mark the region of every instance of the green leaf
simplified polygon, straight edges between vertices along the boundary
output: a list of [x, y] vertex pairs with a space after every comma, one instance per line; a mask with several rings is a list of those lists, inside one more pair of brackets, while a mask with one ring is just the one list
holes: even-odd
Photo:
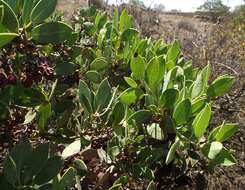
[[0, 5], [0, 24], [1, 26], [4, 16], [4, 6], [2, 5]]
[[76, 67], [76, 65], [72, 63], [68, 62], [59, 62], [61, 63], [57, 63], [55, 66], [55, 70], [57, 75], [62, 76], [62, 75], [67, 76], [74, 74]]
[[50, 117], [52, 113], [51, 110], [51, 104], [49, 103], [45, 104], [40, 105], [40, 106], [38, 110], [39, 119], [38, 120], [38, 129], [40, 130], [44, 130], [45, 128], [45, 124], [46, 126], [47, 121]]
[[0, 1], [0, 5], [3, 5], [4, 7], [4, 16], [2, 20], [2, 21], [1, 25], [2, 24], [12, 32], [14, 32], [18, 33], [19, 25], [19, 23], [16, 15], [12, 9], [5, 1], [1, 0]]
[[206, 101], [206, 97], [201, 97], [196, 99], [194, 99], [196, 100], [192, 102], [192, 114], [196, 114], [197, 113], [201, 110], [202, 110], [203, 106], [204, 107], [207, 100]]
[[114, 10], [113, 21], [113, 25], [116, 30], [118, 30], [119, 24], [119, 13], [118, 8], [115, 8]]
[[120, 123], [123, 119], [125, 115], [125, 110], [124, 105], [120, 102], [118, 102], [115, 106], [112, 112], [111, 118], [114, 125], [116, 125]]
[[77, 140], [67, 146], [63, 151], [61, 156], [65, 159], [74, 155], [80, 152], [81, 148], [81, 143], [80, 139], [78, 140]]
[[173, 109], [176, 101], [177, 101], [179, 95], [179, 91], [176, 89], [167, 89], [160, 97], [160, 105], [161, 107], [165, 107], [169, 109]]
[[114, 184], [111, 188], [110, 186], [109, 190], [121, 190], [122, 186], [122, 184], [118, 183], [120, 184]]
[[105, 108], [109, 103], [111, 99], [112, 95], [111, 91], [111, 87], [107, 78], [103, 80], [100, 84], [97, 92], [95, 96], [95, 110], [101, 110]]
[[220, 153], [223, 148], [223, 147], [222, 143], [218, 142], [213, 142], [210, 144], [206, 146], [208, 146], [207, 149], [207, 157], [212, 160], [216, 158], [216, 156]]
[[164, 76], [165, 70], [165, 66], [163, 62], [162, 61], [161, 63], [157, 57], [153, 57], [147, 66], [146, 70], [146, 74], [147, 82], [151, 88], [155, 88], [162, 80]]
[[17, 178], [23, 177], [25, 179], [26, 179], [25, 177], [27, 177], [28, 173], [29, 172], [25, 172], [23, 173], [24, 168], [28, 165], [29, 161], [32, 156], [32, 148], [30, 142], [25, 138], [26, 139], [21, 139], [15, 147], [11, 150], [10, 155], [14, 161], [16, 165], [17, 174]]
[[84, 81], [80, 80], [79, 85], [79, 89], [78, 93], [80, 101], [80, 102], [82, 105], [82, 106], [88, 111], [86, 112], [93, 113], [93, 110], [91, 102], [91, 92], [87, 85]]
[[34, 1], [36, 0], [24, 0], [23, 10], [22, 17], [24, 25], [28, 25], [30, 21], [30, 15], [34, 5]]
[[147, 187], [147, 189], [145, 190], [157, 190], [157, 188], [154, 182], [152, 180]]
[[61, 169], [63, 165], [63, 160], [58, 156], [54, 156], [56, 157], [49, 158], [46, 162], [42, 169], [41, 170], [35, 177], [34, 182], [38, 185], [40, 185], [46, 183], [52, 179], [56, 176], [57, 176]]
[[192, 99], [193, 99], [201, 95], [202, 95], [202, 94], [205, 90], [207, 86], [208, 81], [211, 70], [209, 63], [204, 69], [203, 67], [203, 70], [199, 72], [193, 86], [191, 95]]
[[137, 84], [132, 78], [128, 77], [124, 77], [124, 79], [130, 87], [135, 88], [137, 88]]
[[95, 59], [91, 64], [91, 68], [92, 70], [101, 71], [106, 69], [107, 67], [108, 69], [108, 62], [105, 57], [99, 57]]
[[136, 29], [132, 28], [128, 28], [124, 30], [121, 35], [121, 40], [124, 41], [130, 41], [134, 39], [139, 33]]
[[107, 13], [105, 12], [101, 13], [100, 11], [96, 16], [95, 20], [95, 24], [98, 30], [102, 29], [105, 24], [107, 20]]
[[214, 141], [214, 140], [216, 141], [223, 142], [227, 140], [234, 135], [238, 128], [238, 125], [237, 124], [229, 123], [227, 124], [223, 124], [220, 126], [212, 130], [212, 131], [209, 136], [209, 141]]
[[169, 151], [166, 158], [166, 165], [170, 164], [174, 159], [175, 157], [175, 153], [179, 146], [180, 146], [180, 142], [179, 138], [176, 138], [175, 142], [174, 142], [169, 150]]
[[13, 87], [13, 103], [16, 105], [26, 107], [34, 107], [46, 102], [46, 96], [39, 90], [32, 88], [24, 88], [21, 86], [17, 86]]
[[145, 123], [151, 119], [152, 115], [151, 111], [147, 110], [138, 110], [138, 111], [132, 114], [128, 119], [128, 123], [131, 124], [132, 124], [133, 120], [134, 121], [139, 125], [140, 125], [144, 123]]
[[115, 158], [117, 156], [120, 154], [120, 150], [118, 146], [112, 146], [114, 147], [110, 147], [109, 151], [111, 156]]
[[120, 30], [121, 32], [126, 29], [131, 28], [133, 25], [133, 19], [131, 15], [130, 17], [127, 13], [126, 9], [125, 8], [122, 12], [121, 16], [120, 17]]
[[150, 124], [152, 125], [147, 126], [147, 132], [151, 138], [159, 140], [164, 140], [165, 136], [163, 132], [163, 131], [159, 125], [160, 124], [154, 123]]
[[215, 161], [216, 164], [220, 164], [222, 166], [231, 166], [237, 163], [236, 159], [234, 157], [228, 150], [222, 149], [222, 151], [216, 156]]
[[193, 130], [194, 128], [194, 133], [198, 140], [199, 139], [203, 136], [203, 135], [205, 132], [207, 127], [208, 127], [211, 116], [212, 113], [211, 108], [209, 104], [207, 104], [199, 114], [198, 113], [194, 120], [192, 124]]
[[133, 75], [136, 80], [142, 80], [144, 79], [145, 71], [145, 65], [146, 65], [145, 61], [142, 57], [138, 55], [139, 56], [133, 57], [132, 58], [130, 63], [130, 67], [132, 71]]
[[173, 118], [174, 118], [176, 123], [179, 125], [181, 125], [187, 123], [191, 115], [191, 103], [189, 99], [184, 99], [186, 100], [183, 100], [176, 106], [173, 114]]
[[71, 168], [68, 168], [66, 172], [63, 175], [60, 181], [59, 188], [59, 190], [66, 190], [72, 188], [75, 184], [76, 182], [75, 177], [76, 177], [75, 173], [75, 169], [73, 167], [69, 167]]
[[4, 175], [6, 179], [10, 184], [15, 185], [15, 183], [16, 183], [19, 176], [17, 176], [17, 171], [16, 164], [13, 159], [10, 155], [7, 155], [5, 159], [3, 164], [4, 166]]
[[38, 23], [43, 21], [48, 18], [48, 17], [52, 15], [52, 14], [55, 10], [57, 3], [58, 0], [40, 0], [35, 6], [32, 11], [31, 14], [31, 21], [34, 22]]
[[[37, 148], [36, 147], [33, 151], [31, 159], [31, 166], [32, 174], [35, 175], [40, 171], [45, 164], [48, 158], [49, 154], [49, 144], [47, 143], [43, 144], [40, 144]], [[40, 167], [37, 167], [38, 166]]]
[[18, 36], [18, 34], [14, 33], [0, 33], [0, 48], [12, 41], [14, 38]]
[[119, 98], [120, 98], [120, 101], [125, 104], [128, 105], [135, 103], [140, 99], [142, 98], [144, 94], [142, 90], [141, 89], [133, 88], [129, 88], [127, 89], [123, 92], [122, 93]]
[[178, 41], [176, 40], [175, 40], [169, 49], [167, 53], [167, 62], [171, 61], [175, 63], [176, 63], [177, 60], [180, 53], [180, 45]]
[[81, 96], [85, 96], [90, 102], [91, 100], [91, 92], [86, 83], [82, 80], [80, 80], [79, 85], [79, 90], [78, 94], [79, 92], [80, 101], [82, 104], [81, 97]]
[[96, 83], [100, 83], [101, 79], [101, 78], [98, 72], [94, 70], [90, 70], [92, 71], [89, 71], [85, 74], [87, 79], [91, 81], [92, 82]]
[[44, 44], [51, 43], [59, 43], [64, 42], [64, 41], [69, 39], [72, 34], [72, 28], [68, 25], [62, 22], [47, 22], [49, 23], [44, 23], [37, 26], [33, 28], [31, 32], [31, 36], [36, 42]]
[[82, 161], [84, 160], [76, 159], [74, 161], [74, 166], [78, 173], [81, 177], [85, 176], [88, 170], [86, 164]]
[[221, 96], [225, 94], [228, 90], [229, 91], [234, 82], [234, 77], [229, 76], [225, 75], [219, 77], [214, 81], [213, 81], [211, 85], [209, 87], [207, 91], [208, 96], [213, 97]]

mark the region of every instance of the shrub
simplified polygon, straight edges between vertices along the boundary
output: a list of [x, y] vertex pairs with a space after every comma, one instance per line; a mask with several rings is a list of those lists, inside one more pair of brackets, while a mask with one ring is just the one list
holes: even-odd
[[183, 29], [188, 31], [191, 32], [196, 33], [197, 31], [194, 25], [191, 23], [187, 21], [182, 20], [178, 22], [177, 26], [179, 29]]
[[[112, 21], [107, 19], [107, 13], [98, 11], [93, 8], [83, 8], [76, 17], [72, 34], [67, 38], [66, 32], [71, 28], [64, 24], [60, 25], [53, 22], [43, 22], [43, 18], [47, 18], [47, 13], [37, 19], [41, 24], [33, 27], [29, 33], [21, 35], [20, 29], [14, 28], [16, 37], [13, 41], [9, 40], [2, 43], [1, 85], [0, 96], [1, 118], [8, 121], [12, 119], [14, 110], [20, 108], [25, 109], [23, 122], [14, 124], [26, 125], [31, 123], [37, 127], [40, 136], [48, 139], [57, 144], [69, 144], [55, 163], [47, 163], [47, 167], [43, 173], [52, 175], [47, 179], [47, 175], [42, 175], [36, 180], [36, 174], [32, 173], [33, 168], [26, 165], [25, 159], [19, 163], [18, 158], [22, 158], [22, 151], [29, 151], [26, 155], [28, 161], [32, 156], [33, 150], [27, 141], [21, 142], [15, 146], [16, 153], [11, 152], [5, 159], [4, 174], [0, 176], [3, 184], [12, 184], [13, 188], [33, 188], [40, 189], [42, 184], [49, 185], [61, 189], [60, 184], [65, 175], [64, 189], [74, 185], [74, 179], [80, 186], [80, 179], [89, 180], [89, 176], [84, 178], [86, 169], [92, 159], [91, 154], [103, 161], [108, 169], [112, 167], [120, 174], [114, 184], [109, 184], [107, 188], [119, 188], [128, 181], [124, 174], [131, 176], [136, 179], [141, 178], [150, 181], [148, 189], [155, 187], [155, 175], [160, 168], [168, 167], [181, 166], [181, 173], [185, 173], [196, 160], [206, 163], [212, 172], [217, 165], [227, 166], [234, 165], [236, 161], [231, 152], [224, 146], [223, 142], [228, 140], [237, 130], [237, 124], [223, 123], [210, 131], [208, 127], [212, 117], [212, 104], [216, 97], [224, 95], [231, 87], [234, 81], [233, 77], [224, 75], [209, 83], [210, 65], [200, 70], [193, 67], [192, 62], [183, 59], [179, 42], [175, 40], [172, 44], [167, 44], [160, 40], [141, 39], [138, 31], [134, 29], [132, 17], [124, 10], [120, 16], [116, 10]], [[88, 161], [87, 166], [81, 161], [74, 162], [60, 180], [58, 173], [63, 173], [62, 160], [69, 164], [81, 150], [84, 159]], [[61, 33], [62, 37], [46, 38], [52, 28]], [[15, 19], [14, 10], [2, 0], [5, 10]], [[23, 175], [28, 174], [31, 179], [27, 183], [19, 172], [23, 166]], [[42, 0], [31, 11], [33, 15], [39, 5], [46, 2]], [[54, 168], [56, 172], [48, 172]], [[63, 25], [66, 29], [60, 31]], [[53, 152], [60, 152], [54, 148]], [[79, 170], [83, 174], [78, 176]], [[19, 20], [13, 19], [17, 24]], [[79, 139], [70, 144], [75, 139]]]

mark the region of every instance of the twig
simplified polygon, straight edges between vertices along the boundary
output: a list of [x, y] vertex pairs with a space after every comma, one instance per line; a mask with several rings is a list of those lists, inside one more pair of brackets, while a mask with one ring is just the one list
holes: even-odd
[[222, 63], [216, 62], [214, 63], [222, 66], [228, 69], [234, 73], [235, 75], [239, 76], [239, 73], [232, 68]]

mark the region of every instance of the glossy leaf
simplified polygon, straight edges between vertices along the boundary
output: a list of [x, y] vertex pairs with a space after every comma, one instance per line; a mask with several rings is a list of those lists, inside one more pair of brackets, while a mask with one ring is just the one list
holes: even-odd
[[16, 15], [12, 9], [5, 1], [1, 0], [0, 1], [0, 6], [3, 5], [4, 7], [4, 16], [2, 20], [2, 25], [3, 25], [7, 28], [12, 32], [16, 32], [17, 34], [19, 27], [19, 23]]
[[167, 60], [168, 62], [171, 61], [175, 63], [176, 63], [177, 60], [180, 53], [180, 45], [178, 41], [176, 40], [175, 40], [169, 49], [167, 53]]
[[143, 80], [145, 75], [145, 63], [144, 59], [140, 56], [139, 55], [137, 56], [132, 58], [130, 63], [130, 67], [132, 71], [134, 78], [138, 80]]
[[9, 156], [6, 156], [6, 157], [3, 164], [4, 166], [4, 175], [6, 179], [10, 184], [15, 185], [16, 181], [17, 183], [17, 178], [20, 176], [17, 176], [17, 171], [16, 164], [11, 156], [7, 155]]
[[74, 74], [76, 67], [76, 65], [72, 63], [68, 62], [59, 62], [61, 63], [57, 63], [55, 67], [56, 74], [60, 76], [68, 76]]
[[209, 104], [207, 104], [199, 114], [198, 113], [194, 120], [192, 124], [195, 136], [196, 136], [198, 140], [199, 139], [202, 137], [205, 132], [207, 127], [208, 127], [211, 116], [212, 113], [211, 108]]
[[208, 153], [207, 155], [209, 159], [215, 159], [218, 154], [220, 153], [223, 148], [223, 147], [222, 143], [218, 142], [214, 141], [216, 142], [212, 142], [209, 146], [208, 144]]
[[132, 78], [128, 77], [124, 77], [124, 79], [127, 83], [127, 84], [133, 88], [137, 88], [137, 84]]
[[88, 170], [86, 164], [82, 161], [84, 160], [76, 159], [74, 161], [74, 166], [78, 173], [81, 177], [85, 176]]
[[14, 33], [0, 33], [0, 48], [12, 41], [12, 40], [18, 36], [18, 34]]
[[24, 24], [27, 25], [28, 25], [30, 21], [30, 17], [34, 4], [34, 0], [24, 0], [23, 9], [22, 17], [23, 21]]
[[192, 102], [192, 114], [195, 114], [201, 111], [203, 107], [204, 107], [207, 100], [206, 101], [206, 97], [201, 97], [196, 99], [194, 99], [196, 100]]
[[174, 118], [176, 123], [179, 125], [181, 125], [187, 123], [191, 115], [191, 103], [189, 99], [186, 99], [180, 102], [180, 103], [176, 105], [173, 115], [173, 119]]
[[14, 93], [13, 101], [15, 105], [26, 107], [34, 107], [46, 102], [46, 96], [39, 90], [32, 88], [24, 88], [21, 86], [15, 86], [13, 89], [13, 95]]
[[40, 130], [44, 130], [45, 128], [45, 124], [46, 126], [47, 121], [50, 117], [52, 113], [51, 106], [51, 104], [49, 103], [45, 104], [40, 105], [40, 106], [38, 110], [39, 119], [38, 120], [38, 129]]
[[166, 164], [168, 165], [169, 164], [174, 160], [176, 151], [180, 145], [180, 141], [177, 137], [175, 141], [173, 144], [172, 144], [167, 155], [166, 160]]
[[76, 183], [75, 176], [75, 169], [71, 167], [69, 168], [68, 168], [66, 172], [63, 175], [60, 181], [59, 188], [59, 190], [64, 190], [72, 188], [75, 184]]
[[92, 82], [96, 83], [100, 83], [101, 79], [101, 78], [98, 72], [94, 70], [90, 70], [92, 71], [88, 71], [86, 74], [87, 79], [91, 81]]
[[37, 185], [40, 185], [46, 183], [55, 177], [60, 171], [63, 165], [63, 160], [58, 156], [54, 156], [56, 157], [49, 158], [46, 162], [42, 169], [41, 170], [36, 176], [34, 180]]
[[234, 82], [234, 77], [228, 76], [226, 75], [218, 77], [214, 82], [213, 80], [213, 82], [209, 87], [207, 91], [208, 96], [213, 97], [221, 96], [225, 94], [228, 90], [229, 91]]
[[141, 124], [145, 123], [151, 119], [152, 115], [151, 111], [147, 110], [138, 110], [138, 111], [131, 115], [128, 119], [128, 123], [130, 124], [134, 121], [138, 124], [140, 125]]
[[2, 5], [0, 5], [0, 24], [1, 26], [4, 16], [4, 6]]
[[165, 91], [160, 97], [160, 105], [161, 107], [165, 107], [169, 109], [173, 109], [176, 101], [177, 101], [179, 93], [178, 90], [174, 89], [169, 89]]
[[98, 71], [101, 71], [107, 68], [108, 66], [108, 60], [107, 62], [106, 58], [102, 57], [99, 57], [95, 59], [91, 64], [91, 69]]
[[105, 108], [109, 103], [111, 99], [112, 95], [111, 91], [111, 87], [109, 83], [108, 79], [104, 79], [100, 84], [97, 92], [95, 96], [95, 109], [97, 110], [101, 110]]
[[51, 43], [59, 43], [64, 42], [64, 41], [69, 39], [72, 34], [72, 28], [68, 25], [62, 22], [47, 22], [49, 23], [44, 23], [37, 26], [33, 28], [31, 32], [31, 36], [36, 42], [44, 44]]
[[156, 87], [162, 80], [163, 79], [165, 70], [165, 66], [163, 62], [160, 62], [158, 58], [156, 57], [154, 57], [149, 63], [147, 66], [146, 71], [146, 75], [147, 81], [150, 87]]
[[147, 132], [150, 137], [154, 139], [161, 140], [159, 141], [164, 140], [165, 136], [163, 132], [163, 131], [159, 125], [160, 124], [154, 123], [150, 124], [152, 125], [147, 126]]
[[137, 36], [139, 33], [136, 29], [132, 28], [127, 28], [129, 29], [124, 30], [122, 34], [121, 35], [121, 39], [124, 41], [128, 41], [133, 40], [133, 38]]
[[215, 163], [220, 165], [223, 166], [231, 166], [237, 163], [237, 162], [233, 155], [227, 150], [224, 150], [224, 149], [216, 156], [215, 161]]
[[238, 128], [238, 125], [237, 124], [229, 123], [227, 124], [223, 124], [220, 126], [212, 130], [210, 134], [208, 139], [210, 140], [208, 141], [214, 141], [214, 140], [216, 141], [223, 142], [227, 140], [234, 135]]
[[193, 99], [201, 95], [205, 90], [207, 86], [208, 81], [210, 73], [210, 65], [207, 65], [203, 70], [199, 72], [193, 86], [191, 95], [192, 99]]
[[105, 12], [101, 13], [100, 11], [96, 16], [95, 20], [95, 24], [98, 30], [102, 29], [102, 28], [105, 24], [107, 20], [107, 13]]
[[120, 123], [123, 119], [125, 115], [125, 110], [124, 105], [120, 102], [118, 102], [115, 106], [112, 112], [112, 115], [111, 116], [113, 124], [116, 125]]
[[74, 155], [80, 152], [81, 148], [81, 143], [80, 139], [78, 140], [77, 140], [67, 146], [63, 151], [61, 156], [65, 159]]
[[144, 94], [142, 90], [141, 89], [133, 88], [129, 88], [123, 92], [122, 93], [120, 96], [120, 101], [125, 104], [128, 105], [135, 103], [136, 103], [136, 101], [140, 99], [141, 97], [142, 99], [143, 94]]
[[132, 16], [129, 16], [127, 13], [126, 9], [125, 8], [122, 12], [121, 16], [120, 17], [120, 31], [123, 31], [124, 30], [132, 27], [133, 21]]
[[[55, 10], [58, 0], [40, 0], [35, 6], [32, 11], [31, 14], [31, 21], [34, 22], [38, 23], [43, 21], [49, 17]], [[51, 29], [50, 31], [52, 31]]]

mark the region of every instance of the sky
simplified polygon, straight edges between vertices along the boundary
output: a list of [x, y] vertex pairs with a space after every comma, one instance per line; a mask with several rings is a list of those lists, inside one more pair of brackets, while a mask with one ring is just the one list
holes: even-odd
[[[161, 3], [165, 5], [166, 10], [178, 9], [179, 10], [184, 11], [182, 12], [194, 11], [201, 5], [203, 4], [204, 0], [142, 0], [147, 7], [148, 7], [151, 5], [157, 4]], [[224, 4], [229, 6], [229, 7], [233, 8], [238, 5], [240, 5], [244, 3], [243, 0], [223, 0], [223, 2]], [[119, 2], [122, 0], [109, 0], [110, 3], [114, 3]], [[126, 1], [128, 0], [124, 0], [122, 1]]]

